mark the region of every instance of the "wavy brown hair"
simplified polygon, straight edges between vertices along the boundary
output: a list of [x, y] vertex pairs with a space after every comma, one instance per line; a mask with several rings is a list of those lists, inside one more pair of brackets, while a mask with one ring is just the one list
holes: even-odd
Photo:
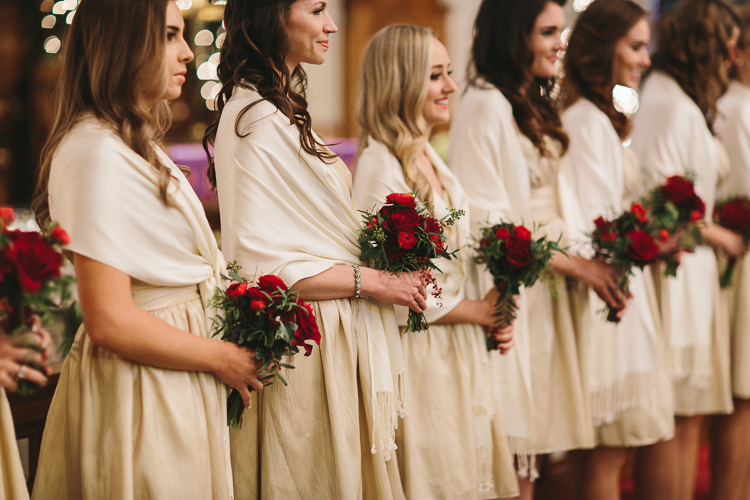
[[735, 28], [740, 26], [739, 19], [730, 6], [719, 0], [684, 0], [664, 14], [657, 29], [657, 48], [652, 57], [652, 70], [659, 70], [674, 78], [686, 94], [697, 104], [704, 116], [708, 126], [712, 131], [717, 112], [716, 103], [726, 90], [728, 85], [728, 71], [726, 63], [730, 59], [729, 42]]
[[[740, 38], [738, 42], [738, 48], [742, 50], [747, 50], [750, 46], [750, 5], [739, 5], [734, 7], [736, 13], [739, 19], [741, 24], [740, 28], [741, 32]], [[734, 64], [730, 71], [730, 78], [737, 78], [738, 69]]]
[[43, 148], [37, 186], [32, 204], [37, 222], [43, 227], [50, 220], [49, 211], [48, 186], [52, 159], [58, 147], [70, 130], [86, 115], [90, 113], [112, 129], [128, 146], [152, 165], [158, 173], [160, 197], [168, 205], [167, 191], [172, 178], [170, 168], [159, 161], [155, 144], [171, 125], [171, 115], [166, 102], [159, 100], [153, 107], [153, 100], [163, 94], [168, 82], [164, 61], [167, 35], [166, 11], [169, 0], [82, 0], [66, 37], [60, 78], [57, 89], [56, 114], [49, 138]]
[[612, 93], [616, 83], [613, 79], [613, 70], [616, 44], [639, 22], [646, 17], [646, 11], [632, 0], [595, 0], [579, 17], [569, 40], [564, 62], [563, 93], [563, 109], [569, 108], [580, 98], [586, 98], [607, 115], [620, 138], [624, 139], [630, 134], [631, 122], [628, 116], [616, 110], [613, 103]]
[[264, 101], [268, 101], [280, 110], [299, 131], [302, 149], [328, 163], [337, 156], [316, 138], [312, 131], [312, 123], [306, 99], [307, 76], [300, 64], [291, 73], [285, 63], [290, 47], [285, 25], [292, 6], [298, 0], [227, 0], [224, 13], [226, 36], [222, 45], [218, 74], [222, 88], [216, 99], [219, 117], [207, 129], [202, 143], [209, 159], [208, 179], [216, 187], [215, 167], [209, 147], [214, 144], [222, 112], [236, 87], [256, 90], [262, 99], [248, 105], [240, 113], [235, 122], [235, 133], [240, 137], [247, 137], [239, 129], [240, 120], [251, 108]]
[[432, 201], [432, 188], [419, 167], [416, 159], [424, 149], [429, 140], [429, 129], [422, 115], [427, 96], [431, 70], [433, 45], [436, 35], [431, 29], [414, 26], [395, 25], [382, 29], [370, 40], [364, 53], [359, 74], [356, 108], [356, 119], [360, 129], [359, 153], [363, 151], [370, 137], [386, 146], [401, 164], [407, 184], [413, 192], [418, 192], [424, 201]]
[[537, 18], [550, 1], [564, 7], [568, 0], [483, 0], [476, 17], [468, 78], [469, 85], [480, 86], [480, 79], [494, 86], [501, 91], [511, 104], [515, 121], [523, 134], [529, 138], [542, 155], [551, 156], [544, 143], [544, 137], [548, 136], [557, 141], [563, 154], [568, 150], [569, 138], [563, 128], [552, 94], [556, 79], [533, 78], [528, 75], [535, 56], [527, 44]]

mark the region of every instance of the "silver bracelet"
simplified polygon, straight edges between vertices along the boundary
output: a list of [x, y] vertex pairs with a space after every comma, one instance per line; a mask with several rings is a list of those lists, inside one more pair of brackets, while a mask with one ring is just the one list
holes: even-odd
[[361, 294], [361, 275], [360, 268], [357, 264], [353, 265], [352, 266], [354, 270], [355, 288], [355, 293], [354, 298], [360, 298]]

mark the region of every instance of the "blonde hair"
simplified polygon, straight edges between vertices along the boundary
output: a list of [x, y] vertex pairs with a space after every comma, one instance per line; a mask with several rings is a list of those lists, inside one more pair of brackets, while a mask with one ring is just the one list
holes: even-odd
[[433, 42], [437, 37], [432, 30], [420, 27], [396, 25], [384, 28], [373, 37], [366, 48], [360, 68], [356, 109], [356, 117], [360, 130], [359, 154], [366, 148], [368, 136], [385, 145], [401, 164], [407, 184], [424, 201], [432, 201], [432, 188], [418, 167], [417, 158], [427, 144], [429, 137], [429, 128], [422, 115], [427, 96], [432, 62]]
[[88, 113], [111, 127], [131, 149], [148, 161], [158, 171], [160, 195], [163, 202], [168, 205], [167, 190], [172, 179], [171, 170], [159, 161], [154, 143], [162, 137], [171, 124], [171, 116], [167, 103], [161, 100], [152, 108], [148, 101], [160, 97], [168, 83], [164, 60], [166, 47], [166, 12], [169, 0], [82, 0], [66, 37], [61, 76], [57, 89], [56, 115], [50, 135], [43, 149], [37, 185], [32, 204], [37, 222], [43, 227], [50, 219], [49, 211], [48, 186], [52, 159], [61, 142], [74, 126]]

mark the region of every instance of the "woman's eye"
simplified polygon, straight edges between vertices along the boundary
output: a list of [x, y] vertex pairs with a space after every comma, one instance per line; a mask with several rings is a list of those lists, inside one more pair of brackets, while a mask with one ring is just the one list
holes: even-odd
[[440, 73], [436, 74], [431, 74], [430, 79], [433, 81], [435, 81], [439, 79], [441, 75]]
[[167, 36], [167, 40], [169, 41], [173, 41], [175, 39], [176, 35], [176, 33], [172, 32], [168, 32]]

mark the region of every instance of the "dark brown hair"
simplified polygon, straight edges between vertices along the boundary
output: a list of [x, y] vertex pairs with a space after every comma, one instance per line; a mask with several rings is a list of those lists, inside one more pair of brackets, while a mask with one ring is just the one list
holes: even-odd
[[50, 136], [43, 149], [38, 180], [32, 205], [37, 222], [43, 227], [49, 220], [48, 186], [52, 159], [60, 143], [75, 124], [88, 112], [111, 127], [131, 149], [148, 161], [159, 173], [160, 193], [163, 203], [168, 204], [167, 190], [172, 178], [170, 169], [159, 161], [154, 142], [161, 138], [171, 124], [170, 112], [165, 101], [159, 101], [155, 107], [151, 107], [153, 97], [163, 92], [167, 84], [164, 58], [167, 38], [166, 15], [168, 0], [82, 0], [64, 42], [62, 70], [57, 89], [56, 115]]
[[215, 166], [209, 148], [214, 142], [222, 112], [236, 87], [252, 89], [258, 92], [262, 99], [248, 105], [240, 113], [235, 123], [235, 133], [240, 137], [247, 137], [238, 129], [241, 118], [253, 107], [263, 101], [269, 101], [296, 126], [300, 135], [302, 149], [326, 162], [336, 157], [314, 136], [305, 93], [307, 85], [307, 76], [300, 64], [290, 73], [285, 61], [290, 49], [286, 28], [286, 23], [291, 7], [297, 0], [228, 0], [224, 12], [226, 37], [222, 45], [218, 74], [223, 88], [216, 98], [219, 116], [208, 128], [202, 142], [210, 163], [208, 174], [210, 183], [216, 188]]
[[535, 58], [527, 44], [537, 18], [550, 1], [563, 7], [568, 0], [483, 0], [475, 21], [471, 64], [468, 77], [469, 85], [478, 86], [481, 79], [494, 86], [502, 92], [511, 104], [514, 118], [521, 132], [530, 139], [543, 156], [551, 155], [544, 144], [544, 135], [549, 136], [558, 142], [563, 154], [567, 151], [569, 139], [562, 126], [559, 114], [551, 95], [555, 85], [555, 79], [530, 78], [529, 71]]
[[[736, 13], [739, 19], [741, 24], [740, 28], [741, 32], [740, 38], [738, 42], [738, 48], [742, 50], [747, 50], [750, 46], [750, 5], [739, 5], [734, 7]], [[737, 78], [737, 69], [734, 64], [729, 74], [733, 78]]]
[[616, 82], [613, 81], [613, 68], [616, 44], [638, 23], [647, 16], [644, 9], [631, 0], [595, 0], [579, 17], [569, 40], [564, 62], [563, 93], [563, 109], [571, 106], [580, 98], [588, 99], [608, 116], [613, 126], [622, 140], [630, 134], [631, 122], [628, 116], [616, 110], [613, 103], [612, 94]]
[[685, 93], [698, 105], [704, 116], [708, 126], [711, 130], [717, 114], [716, 102], [726, 91], [728, 84], [728, 72], [726, 63], [729, 58], [729, 43], [735, 27], [739, 27], [740, 21], [730, 6], [719, 0], [684, 0], [665, 13], [659, 24], [657, 32], [658, 46], [652, 57], [652, 69], [662, 71], [675, 79]]

